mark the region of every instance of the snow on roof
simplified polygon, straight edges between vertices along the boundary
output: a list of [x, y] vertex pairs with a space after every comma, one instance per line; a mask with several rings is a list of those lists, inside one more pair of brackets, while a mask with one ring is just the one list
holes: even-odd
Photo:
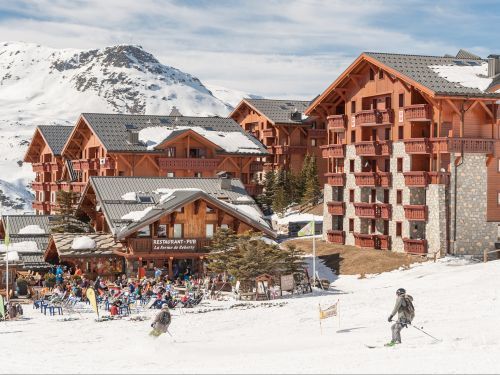
[[[37, 243], [34, 241], [23, 241], [19, 242], [11, 243], [8, 248], [9, 248], [9, 252], [11, 251], [15, 251], [23, 253], [29, 252], [29, 253], [33, 252], [37, 253], [41, 251], [38, 247]], [[4, 244], [0, 244], [0, 252], [6, 252], [7, 246]]]
[[8, 261], [18, 261], [20, 260], [19, 253], [16, 251], [10, 251], [7, 253], [7, 257]]
[[186, 130], [191, 130], [197, 133], [211, 142], [217, 145], [227, 152], [232, 153], [240, 152], [245, 153], [262, 153], [261, 148], [255, 143], [250, 140], [247, 135], [241, 131], [225, 132], [210, 130], [200, 127], [176, 126], [175, 129], [170, 126], [155, 126], [145, 128], [139, 131], [139, 140], [146, 144], [148, 150], [154, 150], [156, 146], [163, 142], [173, 131]]
[[441, 77], [451, 82], [459, 84], [465, 87], [476, 88], [485, 91], [492, 82], [492, 78], [487, 78], [488, 70], [488, 63], [484, 63], [472, 66], [452, 65], [433, 65], [428, 66]]
[[281, 218], [277, 215], [273, 213], [272, 220], [277, 222], [279, 226], [280, 225], [287, 225], [292, 222], [309, 222], [313, 220], [316, 222], [322, 222], [323, 220], [323, 216], [318, 215], [314, 215], [307, 213], [291, 213]]
[[38, 225], [27, 225], [19, 230], [18, 234], [46, 234], [44, 229], [43, 229]]
[[124, 194], [121, 197], [122, 200], [131, 201], [137, 201], [137, 193], [135, 192], [128, 192]]
[[71, 249], [76, 250], [95, 249], [96, 245], [95, 241], [91, 238], [87, 236], [80, 236], [74, 238], [71, 245]]
[[262, 225], [269, 227], [269, 223], [265, 221], [261, 212], [254, 206], [250, 205], [234, 204], [222, 201], [220, 201], [220, 202], [229, 206], [237, 211], [238, 211], [258, 222]]
[[136, 222], [140, 221], [147, 213], [153, 209], [153, 207], [148, 207], [143, 210], [137, 211], [132, 211], [126, 214], [121, 217], [122, 220], [130, 220]]
[[254, 202], [253, 198], [250, 197], [250, 196], [241, 196], [237, 198], [236, 201], [241, 202], [255, 203]]

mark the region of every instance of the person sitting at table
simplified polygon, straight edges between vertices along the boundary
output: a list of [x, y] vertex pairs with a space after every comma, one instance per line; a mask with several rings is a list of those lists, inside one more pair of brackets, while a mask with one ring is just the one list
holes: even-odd
[[110, 315], [112, 316], [119, 315], [119, 310], [116, 302], [114, 302], [110, 308]]

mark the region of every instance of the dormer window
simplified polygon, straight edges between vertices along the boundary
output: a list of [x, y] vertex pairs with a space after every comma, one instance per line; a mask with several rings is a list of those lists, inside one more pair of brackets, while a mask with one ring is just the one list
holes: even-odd
[[154, 203], [154, 201], [153, 197], [149, 196], [138, 196], [138, 201], [141, 203]]

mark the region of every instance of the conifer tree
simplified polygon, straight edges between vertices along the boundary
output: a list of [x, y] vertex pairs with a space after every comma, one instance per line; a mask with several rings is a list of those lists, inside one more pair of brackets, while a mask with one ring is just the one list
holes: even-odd
[[236, 248], [239, 238], [233, 230], [220, 228], [215, 232], [210, 245], [206, 248], [211, 252], [207, 258], [208, 262], [208, 268], [211, 272], [220, 273], [227, 271], [227, 266], [230, 256], [230, 252]]
[[317, 204], [321, 195], [321, 190], [318, 178], [318, 171], [315, 157], [309, 157], [308, 164], [306, 170], [306, 179], [304, 193], [302, 201], [303, 204]]
[[285, 213], [288, 203], [284, 186], [278, 186], [275, 190], [274, 196], [273, 199], [272, 208], [275, 213], [281, 216]]
[[271, 210], [273, 201], [275, 180], [275, 173], [272, 171], [266, 171], [264, 178], [264, 187], [263, 192], [257, 199], [258, 202], [263, 210], [267, 212]]
[[81, 220], [83, 216], [82, 213], [76, 210], [77, 194], [72, 191], [67, 191], [59, 190], [56, 195], [56, 201], [57, 205], [56, 212], [56, 219], [50, 223], [51, 232], [56, 233], [85, 233], [90, 231], [91, 229], [88, 224]]

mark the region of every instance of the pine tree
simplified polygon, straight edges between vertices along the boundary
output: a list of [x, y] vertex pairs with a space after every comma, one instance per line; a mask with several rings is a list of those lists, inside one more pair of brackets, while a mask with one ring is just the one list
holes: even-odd
[[50, 223], [52, 233], [85, 233], [91, 230], [87, 223], [78, 219], [82, 219], [82, 213], [77, 211], [75, 207], [78, 197], [76, 193], [72, 191], [67, 191], [59, 190], [56, 195], [57, 208], [56, 209], [56, 219]]
[[257, 200], [264, 212], [269, 212], [272, 207], [274, 192], [275, 178], [275, 173], [272, 171], [266, 171], [264, 178], [264, 186], [263, 193], [257, 197]]
[[285, 274], [293, 274], [302, 272], [305, 265], [304, 257], [304, 252], [300, 249], [295, 246], [297, 245], [293, 245], [288, 244], [285, 249], [281, 249], [281, 272]]
[[285, 188], [282, 186], [278, 186], [275, 191], [273, 199], [272, 208], [275, 213], [281, 216], [284, 214], [288, 205], [288, 201], [286, 195]]
[[206, 247], [210, 252], [207, 258], [208, 262], [208, 269], [215, 273], [222, 273], [227, 271], [227, 267], [228, 261], [231, 255], [230, 253], [236, 248], [239, 238], [232, 229], [224, 229], [220, 228], [215, 232], [210, 245]]
[[301, 201], [304, 194], [307, 181], [309, 175], [310, 175], [309, 171], [311, 158], [309, 154], [307, 154], [304, 159], [300, 173], [299, 178], [299, 180], [297, 184], [298, 188], [298, 193], [300, 196]]
[[306, 180], [304, 192], [302, 200], [302, 204], [317, 204], [321, 196], [321, 190], [318, 178], [318, 171], [315, 157], [310, 157], [308, 163], [306, 171]]

